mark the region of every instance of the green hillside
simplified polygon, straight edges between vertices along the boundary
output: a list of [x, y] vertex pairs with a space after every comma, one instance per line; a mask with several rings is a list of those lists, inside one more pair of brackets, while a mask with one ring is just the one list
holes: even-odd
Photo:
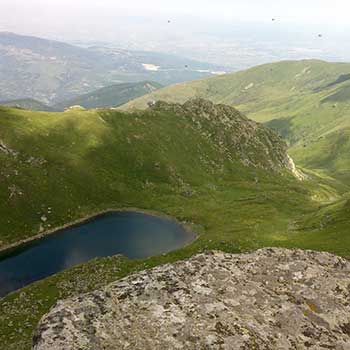
[[93, 290], [127, 274], [163, 263], [180, 259], [206, 249], [219, 249], [231, 252], [239, 252], [266, 246], [296, 247], [326, 250], [350, 257], [349, 216], [349, 202], [345, 194], [347, 188], [340, 182], [307, 170], [308, 180], [300, 181], [292, 173], [292, 166], [286, 152], [287, 145], [273, 131], [248, 119], [235, 109], [224, 105], [215, 105], [205, 100], [194, 100], [182, 105], [159, 102], [147, 110], [127, 113], [114, 110], [70, 110], [63, 113], [34, 112], [18, 109], [0, 107], [0, 247], [4, 247], [90, 215], [112, 208], [136, 208], [174, 217], [199, 234], [198, 239], [188, 246], [173, 252], [144, 260], [134, 261], [119, 257], [97, 259], [34, 283], [0, 300], [0, 344], [8, 350], [29, 350], [34, 329], [39, 320], [59, 299]]
[[[270, 237], [286, 235], [288, 241], [289, 224], [302, 213], [316, 210], [322, 202], [338, 198], [348, 188], [323, 174], [310, 176], [308, 181], [301, 182], [292, 175], [292, 166], [286, 152], [287, 146], [276, 134], [263, 126], [247, 119], [235, 109], [224, 105], [215, 105], [204, 100], [194, 100], [183, 105], [160, 103], [143, 112], [125, 113], [109, 110], [71, 110], [64, 113], [46, 113], [2, 108], [0, 114], [1, 205], [0, 210], [1, 245], [4, 246], [108, 208], [137, 207], [164, 212], [190, 222], [199, 223], [207, 227], [218, 225], [212, 213], [223, 216], [220, 222], [223, 227], [215, 233], [224, 239], [226, 232], [238, 232], [225, 237], [237, 246], [274, 245], [280, 243]], [[333, 159], [336, 172], [341, 168], [346, 172], [347, 158], [338, 164]], [[315, 169], [330, 161], [324, 151], [324, 160], [320, 159], [320, 164], [312, 164]], [[345, 254], [344, 246], [336, 246], [328, 248]], [[339, 143], [339, 150], [349, 145]], [[225, 220], [225, 210], [231, 211]], [[302, 165], [311, 161], [306, 158]], [[234, 207], [237, 200], [240, 204]]]
[[304, 144], [298, 144], [290, 149], [289, 151], [294, 158], [298, 159], [298, 163], [299, 165], [317, 170], [320, 174], [326, 174], [339, 180], [346, 184], [350, 185], [350, 127], [343, 127], [325, 134]]
[[33, 99], [15, 99], [17, 100], [12, 100], [0, 101], [0, 106], [5, 106], [19, 108], [35, 111], [53, 111], [54, 109], [45, 104]]
[[144, 82], [115, 84], [95, 91], [57, 104], [53, 106], [56, 110], [65, 110], [65, 109], [75, 105], [79, 105], [87, 109], [100, 108], [116, 107], [136, 98], [152, 92], [162, 87], [163, 86], [155, 82], [145, 81]]
[[[190, 98], [197, 97], [205, 98], [217, 103], [223, 103], [231, 105], [246, 113], [251, 119], [262, 122], [279, 132], [292, 148], [291, 152], [297, 162], [308, 168], [314, 168], [337, 178], [342, 178], [350, 185], [346, 172], [350, 173], [349, 142], [344, 141], [349, 133], [345, 130], [350, 127], [350, 63], [331, 63], [314, 60], [304, 60], [302, 61], [288, 61], [263, 65], [244, 71], [219, 77], [178, 84], [158, 90], [150, 94], [130, 102], [121, 109], [144, 109], [149, 101], [160, 100], [175, 102], [182, 102]], [[323, 153], [326, 141], [329, 149], [335, 150], [327, 159]]]
[[[196, 201], [205, 193], [215, 192], [228, 181], [240, 197], [241, 185], [234, 185], [234, 181], [245, 183], [256, 193], [259, 186], [255, 185], [255, 178], [260, 176], [269, 183], [269, 171], [287, 170], [286, 145], [277, 135], [262, 126], [248, 120], [233, 108], [213, 105], [204, 101], [194, 101], [183, 106], [175, 105], [157, 104], [149, 111], [132, 114], [103, 110], [82, 111], [73, 110], [62, 113], [42, 113], [11, 109], [1, 109], [0, 120], [1, 201], [0, 212], [1, 241], [3, 246], [31, 236], [42, 230], [52, 228], [107, 208], [130, 206], [169, 211], [168, 206], [176, 208], [175, 216], [188, 217], [184, 206], [175, 203]], [[290, 176], [290, 180], [277, 177], [277, 182], [290, 182], [292, 187], [301, 185]], [[197, 193], [191, 198], [184, 198], [180, 193]], [[48, 218], [44, 222], [40, 219], [44, 216]], [[60, 194], [54, 197], [51, 193]]]

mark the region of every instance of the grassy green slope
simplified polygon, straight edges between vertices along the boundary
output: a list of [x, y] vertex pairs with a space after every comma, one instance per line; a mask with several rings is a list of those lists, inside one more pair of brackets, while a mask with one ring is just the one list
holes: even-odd
[[292, 156], [297, 159], [301, 166], [311, 168], [317, 170], [320, 174], [329, 175], [337, 179], [350, 186], [350, 127], [344, 127], [326, 134], [316, 139], [306, 143], [296, 145], [289, 150]]
[[299, 231], [308, 232], [308, 235], [300, 235], [296, 238], [297, 244], [307, 245], [311, 244], [315, 244], [315, 249], [322, 250], [327, 250], [327, 247], [339, 243], [339, 232], [343, 232], [343, 244], [349, 245], [350, 243], [349, 225], [350, 211], [350, 193], [347, 193], [340, 199], [327, 204], [321, 205], [317, 211], [311, 214], [306, 215], [301, 221], [297, 223]]
[[[263, 65], [244, 71], [215, 78], [201, 80], [170, 86], [130, 102], [121, 108], [123, 109], [134, 108], [145, 108], [147, 101], [158, 99], [168, 101], [181, 102], [193, 97], [203, 97], [217, 103], [223, 103], [233, 105], [253, 119], [262, 122], [270, 122], [270, 126], [275, 128], [283, 134], [292, 144], [306, 137], [317, 137], [327, 132], [331, 129], [350, 125], [350, 96], [347, 92], [350, 85], [350, 78], [345, 73], [350, 71], [350, 64], [340, 63], [330, 63], [313, 60], [304, 60], [302, 61], [288, 61]], [[337, 94], [341, 94], [342, 98], [336, 98]]]
[[[312, 182], [300, 183], [291, 176], [281, 175], [271, 176], [269, 162], [282, 163], [281, 156], [274, 157], [278, 149], [281, 155], [284, 150], [284, 145], [266, 131], [253, 125], [256, 135], [249, 140], [249, 130], [242, 127], [230, 128], [230, 118], [246, 124], [239, 114], [226, 115], [225, 109], [192, 111], [190, 106], [185, 112], [176, 113], [176, 105], [173, 110], [166, 107], [128, 114], [110, 110], [72, 111], [61, 113], [42, 113], [2, 108], [0, 112], [0, 196], [1, 201], [0, 212], [0, 238], [2, 246], [33, 236], [41, 230], [50, 229], [108, 208], [135, 207], [160, 211], [186, 221], [203, 225], [210, 231], [213, 238], [234, 242], [236, 246], [249, 247], [273, 245], [289, 241], [290, 224], [300, 215], [317, 210], [320, 199], [315, 200], [315, 192], [327, 197], [338, 198], [337, 192], [345, 192], [346, 188], [335, 185], [333, 180], [324, 178], [322, 189]], [[340, 244], [328, 248], [344, 255], [347, 250]], [[244, 166], [240, 160], [248, 164], [258, 164], [269, 171], [251, 166]], [[183, 195], [189, 192], [194, 195], [190, 196]]]
[[[258, 147], [235, 150], [236, 144], [230, 141], [230, 131], [224, 121], [199, 120], [190, 115], [182, 117], [170, 111], [151, 111], [133, 114], [104, 110], [79, 111], [75, 110], [63, 113], [42, 113], [2, 108], [0, 114], [0, 159], [2, 166], [0, 172], [1, 201], [0, 212], [1, 241], [4, 245], [35, 235], [40, 229], [49, 229], [107, 208], [128, 207], [137, 207], [160, 210], [190, 221], [201, 222], [197, 215], [202, 218], [201, 204], [204, 200], [221, 212], [221, 205], [215, 198], [218, 193], [229, 201], [231, 197], [244, 200], [247, 196], [247, 210], [255, 201], [264, 203], [265, 194], [270, 192], [271, 198], [280, 186], [291, 186], [291, 192], [295, 188], [297, 200], [309, 201], [302, 186], [293, 179], [282, 177], [271, 179], [268, 172], [254, 168], [244, 167], [238, 160], [243, 153], [252, 162], [264, 164], [269, 162], [271, 150], [260, 154], [261, 145], [266, 143], [278, 149], [278, 140], [265, 137], [268, 133], [258, 136], [259, 140]], [[258, 219], [259, 225], [266, 226], [266, 232], [279, 229], [277, 216], [274, 224], [273, 219], [283, 207], [284, 195], [276, 196], [276, 203], [271, 202]], [[241, 214], [236, 224], [238, 231], [247, 230], [256, 222], [247, 211], [245, 222]], [[270, 211], [276, 212], [268, 220], [272, 227], [261, 219]], [[193, 203], [191, 211], [198, 214], [191, 217], [184, 203]], [[189, 190], [197, 194], [188, 199], [180, 194]], [[256, 184], [256, 177], [261, 177], [261, 183]], [[287, 209], [280, 217], [289, 216]], [[44, 223], [41, 216], [47, 216], [48, 220]], [[288, 205], [295, 205], [293, 199]], [[230, 225], [236, 220], [229, 219]], [[239, 205], [243, 211], [245, 205]], [[228, 129], [225, 134], [220, 131]]]
[[[319, 88], [329, 85], [345, 73], [350, 71], [350, 64], [340, 63], [331, 63], [314, 60], [304, 60], [300, 61], [286, 61], [258, 66], [247, 70], [212, 78], [177, 84], [161, 89], [149, 95], [128, 103], [124, 108], [145, 108], [148, 100], [163, 100], [173, 102], [183, 102], [193, 97], [202, 97], [217, 103], [224, 103], [230, 105], [234, 105], [244, 112], [252, 113], [257, 111], [262, 114], [261, 121], [271, 120], [274, 115], [261, 112], [283, 104], [293, 104], [292, 98], [296, 100], [304, 94], [308, 94], [312, 91], [321, 93], [326, 96], [325, 90], [318, 91]], [[332, 84], [329, 88], [335, 88]]]
[[69, 107], [76, 105], [79, 105], [87, 109], [115, 107], [125, 103], [131, 100], [156, 90], [163, 86], [155, 82], [147, 81], [143, 82], [133, 83], [124, 83], [112, 85], [78, 97], [59, 103], [53, 107], [57, 110], [64, 110]]
[[[41, 229], [49, 229], [108, 208], [136, 207], [170, 215], [186, 223], [199, 234], [199, 238], [189, 246], [162, 256], [139, 261], [131, 261], [118, 257], [99, 259], [67, 270], [31, 285], [0, 300], [0, 345], [9, 350], [29, 350], [34, 329], [39, 319], [59, 299], [94, 289], [134, 271], [186, 257], [205, 249], [219, 249], [236, 252], [267, 246], [299, 247], [327, 250], [346, 256], [350, 256], [348, 202], [338, 199], [337, 205], [325, 207], [325, 201], [339, 197], [339, 191], [345, 191], [332, 180], [312, 175], [308, 181], [300, 182], [285, 171], [275, 173], [251, 166], [244, 166], [239, 159], [249, 150], [251, 162], [266, 164], [272, 149], [264, 153], [255, 153], [254, 148], [243, 148], [237, 151], [237, 143], [232, 143], [230, 137], [237, 133], [227, 126], [233, 120], [245, 120], [236, 111], [230, 117], [222, 112], [226, 110], [223, 106], [212, 115], [201, 109], [200, 113], [190, 104], [185, 114], [179, 106], [152, 109], [145, 112], [124, 113], [109, 110], [89, 111], [71, 110], [64, 113], [31, 112], [17, 109], [0, 108], [0, 238], [2, 246], [33, 236]], [[275, 147], [271, 141], [282, 144], [258, 126], [256, 137], [257, 145]], [[329, 213], [334, 213], [334, 219], [322, 224]], [[48, 221], [41, 221], [44, 215]]]

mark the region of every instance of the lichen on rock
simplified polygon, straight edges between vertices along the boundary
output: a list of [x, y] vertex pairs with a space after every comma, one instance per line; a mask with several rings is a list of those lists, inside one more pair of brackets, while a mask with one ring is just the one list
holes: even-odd
[[135, 274], [109, 285], [98, 291], [60, 302], [42, 320], [35, 335], [33, 348], [37, 350], [120, 349], [144, 350], [151, 349], [262, 349], [266, 350], [281, 349], [350, 349], [350, 262], [327, 253], [297, 250], [275, 249], [263, 249], [249, 254], [229, 254], [221, 252], [210, 252], [197, 255], [187, 260], [158, 267]]

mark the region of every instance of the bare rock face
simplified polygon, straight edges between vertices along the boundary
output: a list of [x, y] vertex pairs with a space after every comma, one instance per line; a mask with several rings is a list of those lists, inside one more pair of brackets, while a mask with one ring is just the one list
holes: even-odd
[[273, 249], [263, 249], [253, 253], [238, 255], [214, 252], [197, 255], [189, 260], [162, 266], [127, 277], [98, 291], [58, 303], [42, 320], [35, 335], [33, 349], [38, 350], [77, 350], [128, 349], [132, 350], [199, 349], [299, 349], [350, 349], [350, 263], [344, 259], [325, 253], [297, 250]]

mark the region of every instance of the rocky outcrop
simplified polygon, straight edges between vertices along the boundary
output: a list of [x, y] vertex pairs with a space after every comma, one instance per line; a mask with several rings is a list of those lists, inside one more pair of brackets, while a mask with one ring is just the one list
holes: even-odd
[[158, 267], [132, 275], [95, 292], [58, 303], [42, 320], [34, 337], [34, 350], [127, 349], [138, 350], [156, 349], [262, 349], [266, 350], [281, 349], [350, 349], [350, 263], [342, 258], [325, 253], [297, 250], [273, 249], [263, 249], [253, 253], [239, 255], [213, 252], [197, 255], [188, 260]]
[[290, 158], [287, 153], [287, 145], [280, 137], [277, 133], [261, 124], [249, 119], [243, 114], [236, 109], [228, 105], [216, 104], [206, 100], [198, 98], [190, 100], [182, 105], [158, 101], [150, 104], [150, 110], [172, 112], [176, 114], [180, 117], [185, 117], [191, 120], [199, 131], [214, 142], [222, 153], [229, 159], [237, 160], [246, 165], [277, 172], [287, 169], [294, 175], [296, 174], [290, 169]]
[[294, 176], [301, 181], [307, 180], [308, 178], [308, 176], [302, 172], [302, 171], [297, 168], [295, 164], [293, 159], [288, 155], [287, 154], [287, 159], [288, 163], [286, 164], [287, 168], [291, 171]]
[[16, 157], [18, 153], [9, 147], [0, 139], [0, 151], [5, 153], [6, 154], [11, 156]]

